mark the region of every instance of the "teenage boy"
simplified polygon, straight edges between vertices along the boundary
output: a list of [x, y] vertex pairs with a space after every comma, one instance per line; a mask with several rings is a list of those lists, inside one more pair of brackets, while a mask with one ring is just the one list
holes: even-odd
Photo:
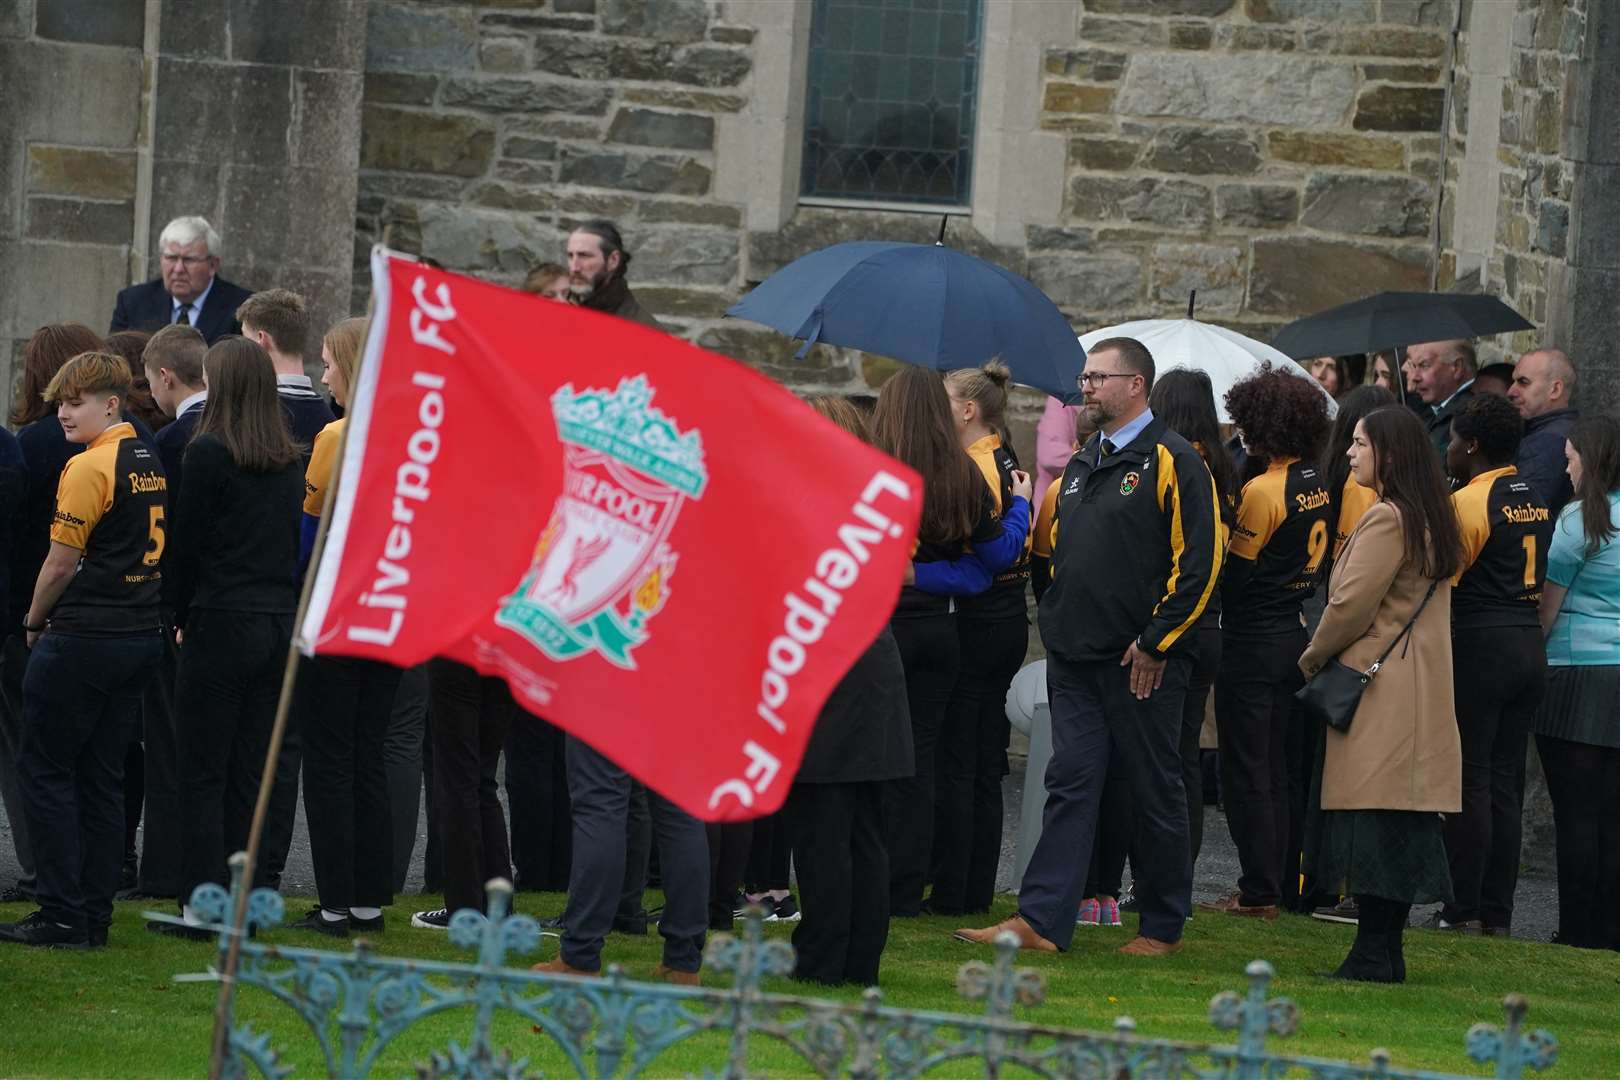
[[24, 810], [35, 847], [38, 910], [15, 924], [0, 924], [0, 939], [28, 945], [82, 948], [106, 944], [124, 850], [123, 762], [139, 718], [143, 689], [161, 655], [159, 563], [165, 543], [165, 477], [158, 457], [119, 414], [131, 388], [131, 374], [122, 357], [83, 352], [64, 365], [46, 388], [45, 399], [55, 404], [66, 439], [87, 448], [69, 461], [60, 478], [49, 553], [37, 579], [23, 628], [32, 651], [24, 678], [20, 772]]
[[[142, 706], [142, 726], [145, 757], [145, 821], [138, 883], [134, 890], [120, 893], [118, 899], [153, 898], [182, 899], [182, 830], [179, 789], [178, 719], [174, 713], [175, 685], [178, 656], [172, 633], [171, 603], [164, 597], [164, 653], [145, 691]], [[194, 327], [176, 323], [159, 329], [144, 347], [143, 364], [153, 400], [173, 421], [158, 431], [153, 441], [167, 478], [166, 522], [173, 527], [184, 453], [202, 415], [207, 393], [204, 386], [203, 360], [208, 348], [202, 333]]]

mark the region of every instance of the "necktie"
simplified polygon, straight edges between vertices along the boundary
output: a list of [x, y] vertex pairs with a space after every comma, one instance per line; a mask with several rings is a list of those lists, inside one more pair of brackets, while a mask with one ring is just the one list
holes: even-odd
[[1104, 457], [1113, 455], [1117, 449], [1114, 443], [1109, 438], [1104, 438], [1101, 443], [1102, 451]]
[[180, 305], [175, 321], [176, 324], [189, 326], [193, 325], [190, 313], [193, 305], [189, 303]]

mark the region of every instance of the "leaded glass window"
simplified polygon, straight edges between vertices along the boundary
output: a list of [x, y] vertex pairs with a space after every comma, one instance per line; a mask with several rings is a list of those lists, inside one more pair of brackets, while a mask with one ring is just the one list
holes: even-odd
[[801, 195], [811, 197], [966, 206], [969, 202], [981, 28], [981, 0], [813, 0]]

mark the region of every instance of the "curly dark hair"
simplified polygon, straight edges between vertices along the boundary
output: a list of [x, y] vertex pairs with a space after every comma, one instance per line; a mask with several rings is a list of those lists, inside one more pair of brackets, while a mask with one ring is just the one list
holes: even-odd
[[1326, 398], [1314, 381], [1272, 368], [1267, 361], [1256, 374], [1239, 382], [1226, 394], [1225, 401], [1232, 422], [1242, 431], [1244, 442], [1251, 454], [1269, 459], [1288, 457], [1314, 460], [1329, 425]]
[[1481, 393], [1470, 399], [1463, 412], [1454, 418], [1452, 430], [1454, 435], [1463, 439], [1476, 440], [1484, 461], [1494, 467], [1504, 466], [1515, 462], [1523, 435], [1524, 423], [1516, 407], [1505, 398]]

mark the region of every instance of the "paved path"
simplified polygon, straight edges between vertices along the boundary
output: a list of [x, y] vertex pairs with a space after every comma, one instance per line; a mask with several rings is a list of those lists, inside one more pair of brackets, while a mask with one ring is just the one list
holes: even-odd
[[[1204, 843], [1195, 874], [1194, 899], [1212, 899], [1234, 888], [1238, 873], [1238, 860], [1222, 812], [1211, 806], [1206, 813]], [[1553, 881], [1521, 874], [1515, 908], [1515, 936], [1536, 940], [1549, 941], [1557, 920], [1556, 887]], [[1025, 779], [1025, 758], [1015, 754], [1011, 758], [1012, 771], [1004, 783], [1004, 806], [1008, 809], [1003, 835], [1003, 848], [997, 888], [1004, 892], [1016, 891], [1013, 873], [1016, 840]], [[283, 875], [288, 894], [314, 895], [314, 882], [301, 802], [293, 846]], [[0, 808], [0, 889], [15, 882], [17, 870], [9, 823]], [[419, 820], [417, 845], [406, 887], [407, 894], [420, 891], [422, 883], [422, 839], [425, 834], [425, 820]], [[1432, 908], [1414, 911], [1413, 923], [1426, 919]], [[406, 896], [398, 902], [408, 908], [411, 902]]]

